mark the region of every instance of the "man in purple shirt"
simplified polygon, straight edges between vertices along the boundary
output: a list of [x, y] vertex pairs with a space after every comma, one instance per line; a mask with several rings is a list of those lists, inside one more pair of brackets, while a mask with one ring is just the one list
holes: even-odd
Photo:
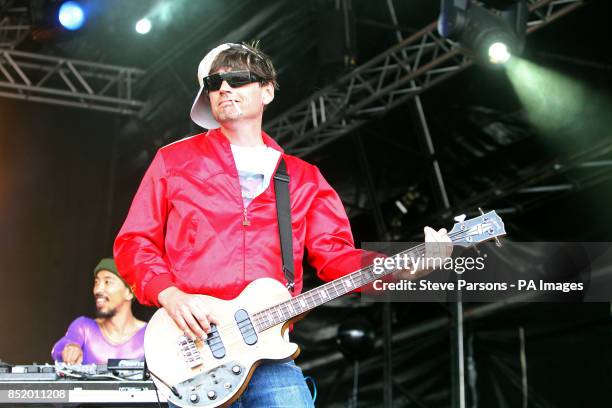
[[70, 364], [105, 364], [109, 358], [119, 358], [143, 360], [144, 356], [143, 342], [146, 323], [135, 318], [132, 313], [131, 304], [134, 296], [130, 287], [123, 281], [118, 272], [114, 260], [109, 258], [103, 258], [94, 270], [94, 281], [93, 292], [96, 304], [96, 319], [80, 316], [71, 323], [65, 335], [53, 346], [52, 353], [53, 361], [61, 361]]

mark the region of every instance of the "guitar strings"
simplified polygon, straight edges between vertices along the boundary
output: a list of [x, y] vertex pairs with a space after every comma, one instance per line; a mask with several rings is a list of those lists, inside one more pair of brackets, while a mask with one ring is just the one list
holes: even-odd
[[[336, 288], [342, 279], [348, 277], [352, 280], [354, 277], [360, 280], [353, 285], [358, 288], [370, 282], [363, 282], [361, 276], [353, 276], [353, 274], [357, 274], [365, 272], [372, 273], [368, 269], [372, 269], [372, 265], [368, 266], [338, 279], [320, 286], [311, 292], [306, 292], [271, 307], [254, 312], [250, 316], [258, 332], [265, 330], [309, 310], [318, 303], [312, 296], [319, 295], [316, 290], [320, 290], [328, 286], [334, 289], [337, 294], [339, 290]], [[295, 300], [299, 297], [306, 302], [307, 308], [286, 319], [284, 315], [287, 314], [291, 315], [292, 313], [286, 304]], [[416, 252], [417, 257], [422, 256], [425, 252], [427, 243], [423, 243], [396, 254], [399, 255], [410, 252]], [[270, 324], [271, 320], [263, 315], [275, 312], [284, 319], [277, 322], [275, 318], [272, 322], [275, 324]], [[449, 234], [449, 238], [457, 238], [453, 241], [457, 241], [459, 237], [467, 235], [467, 231], [457, 231], [459, 232]], [[217, 326], [218, 330], [228, 329], [237, 325], [233, 322], [222, 326]], [[280, 314], [276, 310], [281, 310]]]
[[[298, 295], [276, 305], [250, 314], [251, 319], [251, 323], [256, 332], [260, 333], [279, 324], [284, 323], [292, 318], [308, 311], [320, 304], [325, 303], [317, 301], [316, 296], [323, 301], [319, 292], [323, 289], [333, 289], [338, 297], [339, 289], [337, 286], [342, 285], [344, 291], [345, 286], [342, 282], [343, 279], [357, 280], [353, 284], [355, 289], [373, 281], [362, 275], [365, 273], [372, 273], [372, 264], [366, 267], [320, 286], [310, 291]], [[223, 338], [219, 335], [210, 340], [219, 340], [214, 343], [206, 343], [210, 346], [216, 345], [221, 342], [228, 347], [237, 344], [244, 343], [243, 336], [239, 333], [231, 331], [224, 334]], [[397, 254], [395, 256], [411, 252], [414, 252], [417, 257], [424, 255], [426, 251], [426, 243], [422, 243]], [[292, 311], [288, 305], [299, 298], [306, 304], [305, 310], [299, 311]], [[458, 241], [461, 237], [468, 235], [468, 231], [464, 230], [449, 234], [449, 238], [454, 242]], [[240, 331], [240, 326], [233, 322], [221, 326], [217, 326], [217, 331], [224, 331], [237, 326]], [[274, 313], [283, 320], [278, 320], [272, 315], [271, 319], [263, 316]], [[380, 276], [385, 276], [394, 272], [392, 271]], [[244, 320], [240, 322], [244, 327]], [[297, 310], [295, 306], [292, 309]], [[287, 319], [285, 315], [289, 316]]]
[[[251, 318], [253, 326], [257, 333], [261, 333], [266, 330], [288, 321], [291, 317], [285, 319], [285, 314], [290, 314], [286, 304], [297, 298], [295, 297], [269, 308], [251, 314]], [[218, 345], [221, 341], [226, 348], [230, 348], [235, 345], [240, 345], [244, 344], [243, 336], [238, 332], [233, 330], [224, 334], [222, 339], [221, 336], [215, 337], [216, 342], [208, 345], [209, 347]], [[307, 306], [305, 311], [293, 315], [293, 317], [313, 308], [319, 303], [314, 296], [319, 294], [315, 291], [310, 291], [297, 296], [303, 296]], [[270, 320], [261, 316], [263, 312], [271, 313], [273, 309], [279, 308], [285, 311], [277, 311], [277, 315], [283, 319], [276, 322], [275, 318], [270, 324]], [[362, 276], [352, 276], [357, 280], [353, 287], [360, 287], [372, 281]], [[421, 244], [403, 252], [414, 252], [419, 256], [425, 253], [425, 245]], [[220, 327], [226, 329], [238, 327], [234, 322]], [[335, 280], [324, 285], [316, 289], [320, 289], [323, 286], [331, 284], [338, 285], [339, 281]], [[363, 272], [365, 270], [371, 269], [372, 265], [367, 267], [353, 273]]]
[[[339, 296], [337, 286], [343, 278], [358, 279], [354, 286], [360, 287], [372, 281], [367, 279], [364, 281], [362, 277], [363, 272], [371, 273], [372, 264], [369, 266], [338, 279], [320, 286], [311, 291], [305, 293], [271, 307], [254, 313], [252, 315], [257, 325], [263, 326], [261, 331], [274, 326], [311, 309], [319, 303], [316, 299], [312, 299], [315, 295], [323, 300], [319, 292], [323, 290], [327, 291], [326, 285], [337, 293], [335, 297]], [[288, 305], [299, 296], [301, 296], [307, 305], [307, 309], [299, 312], [293, 312]], [[413, 252], [419, 257], [423, 255], [426, 251], [426, 242], [399, 253], [398, 255]], [[456, 238], [454, 242], [458, 241], [458, 237], [468, 235], [469, 231], [465, 230], [449, 234], [449, 238]], [[282, 317], [281, 321], [272, 320], [272, 325], [266, 315], [275, 313]], [[291, 316], [286, 319], [285, 314]], [[394, 271], [384, 274], [387, 275]]]

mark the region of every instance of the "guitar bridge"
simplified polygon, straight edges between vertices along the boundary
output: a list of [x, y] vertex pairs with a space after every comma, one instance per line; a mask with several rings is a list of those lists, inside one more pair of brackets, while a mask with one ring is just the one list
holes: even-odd
[[189, 368], [193, 368], [197, 367], [203, 363], [203, 359], [194, 341], [184, 335], [181, 335], [178, 340], [178, 344], [182, 354], [185, 362]]

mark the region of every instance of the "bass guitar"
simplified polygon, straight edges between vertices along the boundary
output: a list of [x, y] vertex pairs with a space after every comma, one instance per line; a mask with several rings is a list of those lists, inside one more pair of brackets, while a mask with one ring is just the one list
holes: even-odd
[[[173, 403], [181, 407], [214, 407], [227, 406], [237, 399], [245, 389], [255, 369], [261, 362], [284, 361], [296, 358], [300, 351], [297, 344], [288, 341], [282, 336], [290, 324], [300, 319], [310, 310], [396, 271], [387, 269], [381, 274], [375, 273], [371, 265], [293, 297], [283, 284], [274, 279], [264, 278], [253, 281], [234, 299], [228, 301], [201, 295], [211, 314], [215, 315], [219, 323], [212, 326], [207, 339], [193, 341], [187, 337], [163, 308], [159, 309], [149, 321], [145, 334], [144, 344], [147, 366], [160, 393]], [[457, 222], [449, 233], [452, 244], [467, 247], [505, 235], [504, 224], [496, 212], [492, 211], [472, 219]], [[426, 244], [420, 244], [399, 254], [416, 258], [424, 253]]]

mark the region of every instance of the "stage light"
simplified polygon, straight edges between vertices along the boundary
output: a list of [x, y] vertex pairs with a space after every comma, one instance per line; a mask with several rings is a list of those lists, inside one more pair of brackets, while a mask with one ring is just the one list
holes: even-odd
[[490, 46], [488, 51], [489, 59], [492, 63], [497, 64], [504, 64], [510, 59], [511, 55], [508, 49], [507, 45], [501, 42], [495, 42]]
[[520, 0], [513, 3], [506, 9], [496, 12], [487, 9], [469, 0], [441, 0], [441, 11], [438, 22], [438, 32], [445, 37], [457, 41], [465, 48], [474, 52], [479, 60], [490, 62], [497, 65], [506, 63], [512, 55], [519, 55], [524, 47], [525, 31], [528, 12], [525, 0]]
[[151, 21], [147, 18], [143, 18], [136, 23], [135, 28], [136, 32], [143, 35], [148, 33], [151, 29], [152, 25]]
[[58, 16], [60, 22], [63, 27], [67, 29], [72, 31], [77, 30], [81, 28], [85, 22], [86, 17], [83, 9], [79, 3], [72, 1], [67, 1], [62, 4], [59, 9]]

